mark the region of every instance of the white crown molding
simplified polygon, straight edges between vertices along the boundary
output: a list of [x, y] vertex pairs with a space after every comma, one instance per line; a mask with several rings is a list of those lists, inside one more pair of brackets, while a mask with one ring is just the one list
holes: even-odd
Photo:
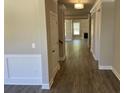
[[116, 0], [97, 0], [96, 3], [95, 3], [90, 11], [90, 13], [94, 13], [95, 10], [98, 6], [99, 8], [99, 5], [105, 2], [114, 2]]
[[101, 4], [103, 0], [97, 0], [96, 2], [90, 11], [90, 13], [94, 13], [95, 12], [95, 8], [100, 4]]
[[101, 0], [104, 2], [114, 2], [116, 0]]

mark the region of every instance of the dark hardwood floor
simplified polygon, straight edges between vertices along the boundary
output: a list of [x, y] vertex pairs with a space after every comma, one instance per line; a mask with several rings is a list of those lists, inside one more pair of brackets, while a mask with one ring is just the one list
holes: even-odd
[[51, 89], [52, 90], [42, 90], [40, 86], [13, 86], [5, 85], [5, 93], [119, 93], [120, 89], [120, 83], [119, 81], [112, 72], [113, 71], [108, 70], [102, 71], [104, 70], [98, 70], [97, 63], [93, 58], [87, 46], [85, 41], [79, 40], [75, 40], [67, 42], [66, 43], [66, 61], [64, 62], [60, 62], [61, 68], [59, 72], [57, 74], [55, 78], [55, 81]]

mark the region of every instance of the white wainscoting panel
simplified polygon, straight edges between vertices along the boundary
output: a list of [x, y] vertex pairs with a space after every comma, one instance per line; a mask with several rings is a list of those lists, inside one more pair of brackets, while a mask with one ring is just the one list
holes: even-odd
[[5, 69], [4, 74], [4, 79], [5, 77], [4, 83], [7, 84], [22, 85], [42, 85], [42, 68], [41, 63], [42, 65], [41, 55], [5, 55], [4, 68]]

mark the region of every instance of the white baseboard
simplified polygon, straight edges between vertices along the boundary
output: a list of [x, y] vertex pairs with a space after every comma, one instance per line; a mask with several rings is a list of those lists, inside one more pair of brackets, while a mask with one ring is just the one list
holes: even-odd
[[64, 56], [59, 58], [59, 61], [64, 61], [66, 58], [65, 54]]
[[99, 70], [112, 70], [112, 71], [119, 80], [120, 80], [120, 76], [116, 70], [116, 69], [111, 66], [99, 66]]
[[95, 54], [94, 54], [92, 49], [90, 49], [90, 50], [92, 54], [94, 59], [97, 60], [97, 58], [96, 58]]
[[42, 84], [42, 89], [50, 89], [50, 88], [49, 84]]
[[100, 66], [99, 64], [99, 69], [102, 70], [112, 70], [112, 66]]
[[50, 89], [52, 85], [54, 83], [54, 79], [58, 71], [59, 69], [60, 71], [60, 68], [59, 63], [55, 68], [53, 74], [53, 76], [50, 81]]
[[51, 79], [50, 82], [49, 87], [51, 88], [54, 82], [54, 79], [55, 77]]
[[50, 89], [51, 88], [53, 83], [54, 83], [54, 79], [56, 75], [56, 74], [60, 68], [59, 63], [55, 68], [53, 74], [53, 76], [50, 80], [49, 84], [42, 84], [42, 89]]
[[42, 85], [42, 81], [43, 80], [39, 79], [31, 78], [33, 79], [29, 78], [8, 78], [10, 79], [5, 79], [4, 82], [5, 85]]
[[97, 60], [97, 59], [94, 53], [92, 53], [95, 60], [96, 62]]
[[112, 68], [112, 71], [119, 80], [120, 80], [120, 76], [116, 70], [117, 69]]
[[42, 70], [42, 64], [41, 55], [39, 54], [32, 55], [30, 54], [25, 55], [19, 54], [15, 55], [11, 54], [12, 55], [5, 55], [4, 66], [4, 84], [9, 85], [42, 85], [42, 73], [41, 68]]

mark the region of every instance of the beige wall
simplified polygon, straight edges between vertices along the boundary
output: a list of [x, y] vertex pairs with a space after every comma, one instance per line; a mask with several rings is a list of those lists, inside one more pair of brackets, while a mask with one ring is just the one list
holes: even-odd
[[114, 37], [114, 62], [113, 60], [114, 64], [113, 62], [113, 67], [116, 72], [117, 73], [119, 78], [120, 78], [120, 0], [115, 0], [115, 28], [114, 32], [115, 30]]
[[[39, 4], [38, 0], [23, 0], [19, 1], [15, 0], [9, 1], [10, 0], [5, 0], [5, 32], [5, 54], [41, 54], [41, 26], [39, 18], [40, 18], [39, 11]], [[36, 48], [33, 49], [32, 47], [32, 43], [34, 43], [36, 44]]]
[[[40, 21], [41, 25], [41, 47], [42, 61], [42, 89], [43, 87], [44, 86], [48, 85], [49, 83], [49, 77], [48, 62], [48, 47], [47, 40], [48, 42], [47, 37], [47, 29], [46, 22], [47, 24], [46, 19], [46, 11], [45, 4], [45, 0], [39, 0], [39, 8], [40, 16], [39, 20], [42, 20]], [[44, 87], [44, 89], [45, 88], [47, 87]]]
[[[99, 0], [92, 9], [91, 12], [93, 15], [95, 12], [96, 16], [96, 20], [95, 18], [91, 17], [94, 19], [91, 19], [91, 29], [93, 30], [93, 27], [92, 29], [94, 22], [92, 20], [94, 20], [95, 19], [95, 26], [96, 24], [95, 28], [97, 28], [98, 25], [98, 29], [95, 29], [96, 30], [92, 32], [95, 33], [96, 36], [97, 34], [99, 38], [96, 38], [97, 40], [99, 39], [100, 43], [96, 44], [97, 46], [100, 45], [100, 51], [98, 51], [99, 53], [99, 57], [98, 61], [99, 65], [99, 69], [108, 70], [108, 69], [112, 70], [115, 75], [116, 75], [119, 80], [120, 76], [120, 9], [119, 11], [120, 4], [120, 0], [110, 1], [101, 1]], [[91, 44], [91, 51], [92, 49], [93, 45], [94, 42], [91, 40], [92, 41]], [[92, 33], [91, 34], [91, 38], [92, 40]], [[98, 50], [98, 48], [94, 48], [97, 50]], [[99, 32], [99, 34], [96, 33]], [[99, 24], [100, 21], [100, 26]], [[95, 52], [93, 51], [91, 52]], [[100, 16], [97, 16], [98, 15]], [[96, 40], [95, 41], [96, 43]]]
[[88, 19], [88, 16], [86, 15], [81, 15], [73, 16], [69, 16], [65, 15], [65, 19]]
[[[94, 29], [93, 30], [93, 39], [91, 44], [91, 48], [96, 48], [94, 49], [91, 49], [96, 60], [98, 60], [99, 68], [100, 69], [112, 69], [112, 65], [114, 60], [114, 23], [115, 21], [114, 14], [115, 16], [114, 11], [114, 2], [104, 1], [98, 1], [97, 5], [91, 10], [92, 14], [95, 14], [95, 17], [93, 18], [94, 22], [92, 23], [96, 26], [92, 26], [96, 28]], [[96, 51], [94, 52], [93, 50], [94, 50]]]
[[[4, 25], [5, 31], [5, 56], [6, 54], [15, 55], [30, 55], [28, 54], [32, 55], [36, 54], [41, 55], [42, 63], [42, 69], [40, 68], [42, 72], [42, 78], [41, 76], [42, 82], [43, 84], [47, 84], [49, 83], [48, 76], [48, 61], [47, 44], [47, 37], [46, 26], [45, 9], [45, 0], [23, 0], [19, 1], [15, 0], [9, 1], [10, 0], [5, 0], [5, 21]], [[36, 48], [32, 48], [32, 43], [35, 43]], [[23, 58], [22, 59], [23, 61]], [[28, 68], [28, 65], [27, 66]]]
[[101, 26], [101, 30], [100, 34], [101, 32], [100, 39], [100, 63], [98, 63], [102, 66], [112, 66], [114, 55], [113, 56], [114, 52], [113, 53], [114, 49], [114, 3], [112, 2], [113, 3], [105, 2], [107, 3], [103, 3], [102, 8], [102, 17]]

